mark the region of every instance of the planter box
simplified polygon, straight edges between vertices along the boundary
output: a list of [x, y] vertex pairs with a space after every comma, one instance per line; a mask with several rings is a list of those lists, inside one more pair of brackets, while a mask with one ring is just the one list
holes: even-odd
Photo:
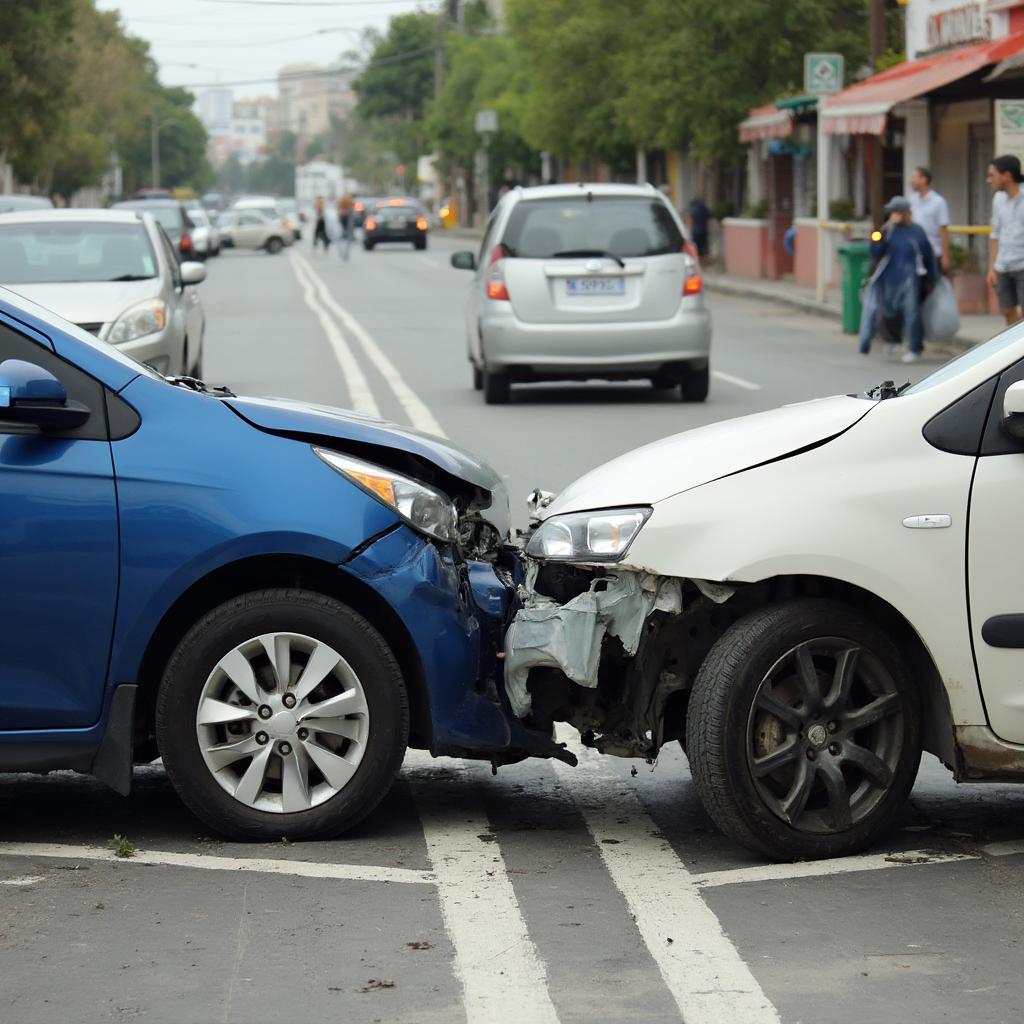
[[722, 223], [725, 273], [731, 275], [755, 278], [766, 278], [767, 272], [768, 222], [762, 219], [726, 218]]

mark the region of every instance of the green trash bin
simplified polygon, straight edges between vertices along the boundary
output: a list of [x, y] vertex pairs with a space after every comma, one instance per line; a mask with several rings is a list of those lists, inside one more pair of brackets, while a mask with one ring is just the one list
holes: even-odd
[[851, 241], [838, 246], [840, 269], [840, 283], [842, 310], [842, 328], [844, 333], [856, 335], [859, 331], [862, 306], [861, 299], [861, 290], [870, 272], [871, 258], [870, 243], [866, 241]]

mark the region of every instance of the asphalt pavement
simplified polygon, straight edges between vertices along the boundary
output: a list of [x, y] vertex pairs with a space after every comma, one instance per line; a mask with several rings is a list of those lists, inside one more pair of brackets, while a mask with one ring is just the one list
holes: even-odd
[[[578, 769], [538, 761], [499, 769], [412, 753], [389, 797], [353, 834], [332, 842], [235, 845], [212, 835], [181, 806], [158, 765], [138, 770], [134, 794], [123, 799], [83, 776], [0, 776], [0, 1022], [108, 1021], [203, 1022], [359, 1021], [484, 1024], [619, 1021], [755, 1024], [762, 1022], [1019, 1022], [1024, 1016], [1024, 787], [956, 787], [939, 764], [927, 757], [909, 806], [895, 831], [865, 856], [812, 864], [769, 866], [718, 835], [697, 800], [683, 755], [673, 745], [652, 765], [584, 754]], [[448, 267], [449, 253], [470, 244], [436, 236], [425, 253], [405, 247], [354, 250], [348, 264], [300, 245], [279, 256], [230, 252], [211, 262], [202, 293], [207, 313], [206, 377], [236, 391], [348, 406], [444, 434], [483, 455], [506, 476], [518, 524], [525, 525], [524, 495], [536, 485], [555, 491], [592, 467], [638, 445], [703, 423], [927, 372], [938, 360], [908, 368], [861, 355], [832, 323], [762, 302], [715, 296], [712, 391], [706, 405], [688, 405], [645, 384], [547, 384], [515, 388], [509, 406], [487, 407], [472, 389], [461, 318], [471, 276]], [[119, 859], [106, 846], [115, 835], [126, 837], [136, 855]]]

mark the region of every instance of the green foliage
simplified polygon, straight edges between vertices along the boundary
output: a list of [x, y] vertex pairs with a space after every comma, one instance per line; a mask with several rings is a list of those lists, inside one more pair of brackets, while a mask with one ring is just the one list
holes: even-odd
[[137, 847], [127, 839], [127, 837], [120, 834], [115, 834], [107, 843], [107, 848], [113, 852], [116, 857], [125, 859], [133, 857], [137, 852]]
[[854, 220], [856, 216], [856, 210], [853, 200], [847, 197], [838, 197], [831, 200], [828, 205], [829, 220], [841, 222], [848, 222]]
[[765, 219], [768, 213], [769, 205], [767, 198], [763, 198], [743, 211], [743, 217], [750, 219]]

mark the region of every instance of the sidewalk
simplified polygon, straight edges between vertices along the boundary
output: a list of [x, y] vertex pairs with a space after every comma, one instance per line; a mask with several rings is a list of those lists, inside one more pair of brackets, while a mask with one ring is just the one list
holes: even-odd
[[[839, 289], [830, 287], [822, 304], [817, 301], [814, 289], [797, 285], [789, 280], [768, 281], [728, 275], [704, 267], [703, 276], [704, 284], [709, 292], [741, 297], [768, 300], [811, 314], [840, 321], [841, 316]], [[976, 315], [962, 317], [960, 334], [945, 345], [958, 352], [987, 340], [1004, 329], [1005, 325], [1002, 316]]]

